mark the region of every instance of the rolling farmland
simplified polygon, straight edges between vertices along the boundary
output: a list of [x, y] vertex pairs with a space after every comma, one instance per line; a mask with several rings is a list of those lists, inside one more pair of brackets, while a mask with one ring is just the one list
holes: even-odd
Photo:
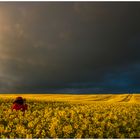
[[[8, 94], [4, 95], [0, 95], [0, 108], [1, 106], [0, 115], [0, 138], [140, 138], [140, 94], [100, 94], [86, 95], [54, 94], [55, 95], [49, 94], [46, 95], [42, 94]], [[29, 106], [27, 111], [25, 111], [25, 115], [22, 111], [12, 111], [11, 107], [14, 97], [21, 96], [26, 98], [28, 106]]]
[[17, 96], [21, 96], [27, 99], [43, 101], [64, 101], [68, 102], [83, 103], [83, 102], [86, 103], [91, 103], [96, 101], [100, 102], [98, 101], [104, 102], [102, 101], [111, 102], [125, 102], [129, 103], [132, 102], [139, 103], [140, 101], [140, 94], [90, 94], [84, 95], [86, 94], [82, 95], [84, 94], [79, 95], [63, 94], [2, 94], [1, 93], [0, 98], [5, 99], [13, 99], [17, 97]]

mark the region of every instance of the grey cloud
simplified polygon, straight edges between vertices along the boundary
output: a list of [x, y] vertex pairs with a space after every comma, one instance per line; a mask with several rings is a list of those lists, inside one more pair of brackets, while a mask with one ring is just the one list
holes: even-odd
[[[10, 87], [14, 89], [19, 84], [22, 88], [22, 85], [27, 85], [31, 87], [34, 85], [56, 85], [59, 83], [67, 84], [68, 83], [93, 83], [93, 85], [105, 85], [107, 75], [111, 73], [115, 76], [112, 77], [115, 79], [119, 73], [124, 73], [120, 70], [124, 69], [124, 71], [130, 66], [134, 64], [139, 64], [140, 60], [139, 53], [139, 40], [140, 22], [139, 15], [140, 3], [119, 3], [107, 2], [103, 3], [95, 2], [40, 2], [29, 2], [31, 3], [23, 2], [4, 3], [0, 2], [0, 13], [0, 17], [4, 19], [0, 23], [0, 30], [3, 34], [0, 38], [1, 43], [0, 50], [0, 58], [1, 68], [0, 72], [4, 75], [1, 79], [1, 86], [11, 83]], [[139, 83], [135, 78], [132, 79], [132, 84], [136, 82]], [[134, 70], [129, 69], [130, 73]]]

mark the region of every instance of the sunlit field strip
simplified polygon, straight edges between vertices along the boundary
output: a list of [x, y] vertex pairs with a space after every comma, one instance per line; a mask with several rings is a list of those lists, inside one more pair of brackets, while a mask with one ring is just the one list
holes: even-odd
[[17, 97], [18, 96], [22, 96], [24, 98], [33, 100], [52, 101], [65, 101], [81, 103], [85, 103], [100, 102], [118, 102], [135, 103], [139, 103], [140, 101], [140, 94], [100, 94], [84, 95], [78, 95], [62, 94], [2, 94], [1, 93], [0, 98], [6, 98], [4, 99], [8, 98], [13, 99]]

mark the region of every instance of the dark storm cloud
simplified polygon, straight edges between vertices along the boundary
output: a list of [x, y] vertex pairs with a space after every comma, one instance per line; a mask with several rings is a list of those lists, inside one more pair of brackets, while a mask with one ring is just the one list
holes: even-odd
[[[72, 90], [72, 87], [77, 84], [83, 87], [88, 85], [90, 92], [96, 92], [105, 91], [101, 88], [109, 87], [106, 91], [115, 88], [114, 87], [121, 90], [122, 86], [126, 90], [130, 88], [133, 88], [140, 84], [138, 77], [140, 77], [139, 70], [140, 54], [139, 56], [140, 48], [140, 20], [139, 16], [140, 10], [140, 3], [124, 2], [70, 2], [5, 2], [0, 2], [0, 33], [1, 31], [0, 40], [0, 56], [1, 72], [0, 76], [1, 92], [14, 92], [18, 91], [21, 92], [42, 91], [49, 92], [48, 86], [52, 88], [51, 92], [61, 92], [66, 91], [71, 93], [76, 92], [82, 92], [81, 89]], [[55, 90], [54, 87], [62, 87], [62, 90]], [[70, 88], [63, 90], [65, 86], [70, 86]]]

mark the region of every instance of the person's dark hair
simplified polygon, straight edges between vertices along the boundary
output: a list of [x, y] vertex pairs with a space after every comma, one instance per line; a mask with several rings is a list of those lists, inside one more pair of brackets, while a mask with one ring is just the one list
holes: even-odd
[[21, 105], [25, 102], [24, 101], [22, 97], [17, 97], [15, 101], [12, 103], [16, 103]]

